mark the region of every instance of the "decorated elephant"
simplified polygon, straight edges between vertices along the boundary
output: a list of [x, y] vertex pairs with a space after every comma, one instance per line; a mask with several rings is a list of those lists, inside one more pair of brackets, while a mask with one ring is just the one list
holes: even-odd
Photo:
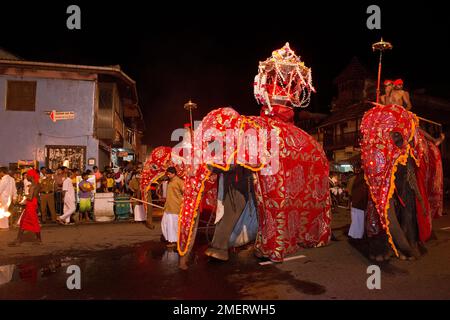
[[[275, 262], [281, 262], [285, 256], [296, 252], [301, 247], [317, 247], [327, 245], [330, 240], [331, 207], [328, 182], [329, 168], [328, 161], [322, 148], [310, 135], [294, 125], [294, 107], [308, 105], [310, 92], [314, 90], [311, 83], [311, 72], [287, 45], [272, 53], [272, 57], [260, 64], [259, 73], [255, 79], [255, 97], [263, 105], [260, 116], [243, 116], [230, 107], [215, 109], [206, 115], [194, 132], [193, 158], [185, 179], [185, 196], [179, 220], [178, 252], [182, 256], [189, 252], [195, 233], [195, 223], [199, 210], [199, 206], [204, 196], [205, 183], [212, 173], [221, 172], [228, 177], [228, 197], [233, 198], [230, 202], [230, 208], [239, 204], [238, 211], [243, 211], [251, 197], [245, 194], [249, 191], [253, 193], [256, 205], [258, 228], [254, 247], [256, 256], [267, 258]], [[207, 249], [206, 254], [221, 260], [228, 260], [227, 241], [239, 216], [236, 216], [232, 223], [221, 229], [217, 224], [215, 238], [219, 229], [223, 230], [222, 246], [214, 248], [214, 240], [211, 248]], [[252, 188], [247, 188], [245, 183], [239, 183], [241, 178], [251, 182]], [[229, 216], [229, 210], [225, 209], [223, 219]]]
[[[176, 153], [171, 147], [165, 146], [159, 146], [153, 150], [146, 160], [143, 168], [140, 188], [141, 188], [142, 199], [146, 202], [152, 202], [151, 193], [151, 185], [158, 182], [158, 180], [164, 176], [167, 168], [172, 166], [176, 168], [178, 176], [184, 179], [185, 173], [185, 162], [181, 155]], [[206, 188], [205, 196], [200, 206], [201, 210], [210, 213], [215, 211], [215, 209], [217, 202], [217, 187], [216, 176], [212, 175], [205, 183], [205, 190]], [[148, 221], [151, 221], [152, 210], [150, 206], [146, 205], [146, 210], [149, 217]]]
[[416, 115], [397, 105], [391, 105], [383, 106], [379, 105], [367, 111], [363, 118], [361, 125], [362, 138], [361, 142], [362, 162], [371, 198], [367, 212], [366, 230], [371, 244], [371, 258], [380, 261], [390, 258], [389, 246], [396, 256], [402, 259], [414, 259], [418, 257], [426, 250], [422, 244], [430, 238], [432, 230], [432, 218], [441, 216], [443, 208], [443, 176], [441, 156], [438, 148], [419, 127], [419, 121]]

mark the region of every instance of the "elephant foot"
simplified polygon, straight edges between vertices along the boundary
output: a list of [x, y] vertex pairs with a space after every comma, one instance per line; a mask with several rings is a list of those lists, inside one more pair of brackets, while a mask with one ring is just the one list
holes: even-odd
[[407, 258], [404, 254], [400, 253], [399, 254], [398, 259], [404, 261], [408, 260], [408, 256]]
[[188, 259], [184, 258], [186, 259], [182, 259], [185, 257], [181, 257], [179, 263], [179, 269], [183, 270], [184, 271], [188, 270], [189, 267], [188, 266], [186, 260]]
[[376, 262], [385, 262], [389, 261], [393, 253], [389, 252], [385, 254], [380, 254], [376, 255], [372, 254], [369, 255], [369, 259]]
[[419, 242], [418, 245], [418, 249], [420, 253], [421, 257], [422, 256], [428, 253], [428, 251], [424, 244], [421, 242]]
[[260, 259], [262, 259], [266, 258], [262, 252], [260, 250], [256, 249], [254, 251], [254, 256]]
[[219, 249], [210, 247], [205, 251], [205, 255], [214, 258], [218, 260], [224, 261], [228, 261], [229, 259], [229, 257], [228, 250]]

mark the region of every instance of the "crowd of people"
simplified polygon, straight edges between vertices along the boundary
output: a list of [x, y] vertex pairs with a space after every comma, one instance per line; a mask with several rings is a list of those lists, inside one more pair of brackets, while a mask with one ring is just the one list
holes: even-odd
[[[127, 194], [133, 197], [140, 197], [140, 179], [142, 168], [141, 164], [128, 163], [120, 168], [113, 168], [106, 166], [102, 172], [95, 165], [92, 170], [81, 171], [75, 168], [71, 169], [63, 166], [54, 171], [46, 167], [41, 167], [39, 171], [33, 170], [38, 173], [37, 190], [37, 209], [41, 224], [53, 223], [72, 224], [74, 220], [81, 222], [94, 220], [93, 207], [94, 193], [111, 192], [117, 194]], [[30, 194], [30, 189], [32, 182], [28, 174], [29, 170], [11, 170], [2, 166], [0, 176], [3, 181], [0, 185], [3, 198], [0, 202], [6, 212], [10, 212], [9, 226], [17, 224], [26, 202], [27, 198]], [[79, 213], [78, 219], [73, 215], [77, 212]]]
[[[9, 245], [13, 246], [18, 245], [22, 242], [22, 238], [25, 231], [31, 232], [36, 235], [36, 244], [41, 243], [41, 225], [51, 222], [66, 225], [73, 224], [76, 220], [80, 222], [93, 220], [92, 212], [93, 206], [92, 201], [94, 192], [113, 192], [117, 194], [127, 193], [132, 197], [140, 198], [140, 182], [142, 166], [130, 164], [114, 171], [108, 166], [102, 172], [96, 167], [81, 173], [76, 169], [69, 169], [65, 167], [59, 167], [54, 173], [50, 168], [42, 167], [38, 170], [30, 169], [22, 173], [9, 170], [5, 167], [0, 167], [0, 208], [12, 213], [6, 230], [12, 225], [19, 225], [18, 238]], [[178, 236], [178, 213], [181, 207], [184, 185], [183, 180], [179, 178], [175, 167], [169, 167], [166, 173], [167, 181], [161, 183], [161, 192], [156, 192], [155, 188], [152, 188], [153, 198], [161, 198], [165, 200], [164, 212], [161, 224], [163, 236], [169, 247], [175, 248]], [[89, 180], [95, 175], [95, 185]], [[79, 215], [78, 220], [73, 215], [78, 211]], [[76, 196], [78, 192], [78, 202]]]

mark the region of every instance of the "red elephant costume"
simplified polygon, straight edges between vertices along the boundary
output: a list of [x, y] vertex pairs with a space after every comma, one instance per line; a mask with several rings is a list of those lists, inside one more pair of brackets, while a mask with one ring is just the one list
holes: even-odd
[[[417, 181], [418, 191], [416, 198], [416, 215], [419, 241], [424, 242], [430, 238], [432, 226], [431, 219], [442, 215], [443, 205], [443, 175], [441, 158], [439, 150], [432, 142], [426, 139], [419, 127], [419, 121], [416, 115], [397, 105], [389, 105], [385, 106], [376, 106], [365, 113], [361, 125], [361, 130], [363, 137], [361, 143], [362, 161], [366, 180], [369, 186], [372, 202], [368, 209], [368, 237], [375, 236], [379, 233], [386, 232], [389, 242], [397, 257], [398, 251], [391, 233], [388, 212], [392, 197], [398, 197], [401, 204], [403, 202], [396, 192], [395, 176], [399, 165], [406, 165], [409, 159], [414, 164], [415, 180]], [[399, 146], [393, 140], [394, 133], [404, 142]]]
[[[181, 256], [186, 254], [193, 240], [194, 225], [205, 188], [205, 182], [211, 174], [211, 166], [227, 172], [235, 165], [240, 165], [255, 173], [254, 187], [257, 205], [259, 227], [256, 239], [255, 248], [258, 256], [266, 257], [275, 262], [281, 262], [286, 255], [296, 252], [300, 245], [306, 247], [316, 247], [328, 244], [331, 236], [330, 223], [330, 199], [328, 183], [329, 168], [328, 161], [322, 148], [312, 137], [293, 124], [294, 113], [291, 107], [304, 106], [309, 102], [309, 95], [312, 90], [310, 71], [287, 45], [281, 49], [273, 52], [272, 57], [260, 64], [260, 72], [255, 79], [255, 96], [263, 105], [260, 116], [243, 116], [231, 108], [221, 108], [213, 110], [203, 119], [201, 124], [194, 132], [194, 167], [186, 178], [184, 203], [179, 220], [179, 233], [178, 250]], [[218, 136], [223, 140], [219, 144], [222, 152], [214, 155], [214, 161], [206, 156], [212, 141]], [[257, 141], [252, 147], [263, 147], [264, 152], [259, 152], [255, 160], [250, 162], [252, 141]], [[252, 131], [268, 133], [264, 136], [258, 136], [256, 140], [248, 139], [247, 134]], [[269, 168], [269, 157], [277, 158], [278, 166], [272, 173]], [[272, 140], [272, 132], [277, 140]]]

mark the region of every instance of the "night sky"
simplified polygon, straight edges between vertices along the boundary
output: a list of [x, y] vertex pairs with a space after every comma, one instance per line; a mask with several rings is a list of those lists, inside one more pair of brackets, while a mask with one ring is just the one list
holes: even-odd
[[[291, 1], [256, 2], [242, 1], [179, 2], [167, 1], [157, 4], [143, 5], [144, 1], [94, 2], [75, 1], [67, 3], [51, 1], [26, 4], [16, 1], [17, 4], [1, 4], [0, 47], [29, 60], [92, 65], [120, 65], [125, 72], [137, 82], [139, 102], [144, 114], [146, 126], [144, 142], [152, 146], [173, 145], [170, 141], [170, 132], [188, 122], [188, 115], [182, 106], [190, 98], [200, 106], [194, 114], [199, 121], [208, 111], [221, 106], [232, 106], [242, 114], [258, 114], [259, 108], [254, 99], [252, 84], [259, 62], [269, 57], [272, 51], [282, 47], [287, 40], [296, 52], [313, 71], [313, 82], [318, 92], [313, 99], [307, 111], [327, 113], [335, 90], [331, 80], [357, 55], [376, 77], [378, 55], [372, 52], [371, 45], [382, 37], [394, 45], [394, 49], [385, 55], [383, 78], [403, 78], [408, 89], [426, 88], [430, 94], [450, 98], [450, 13], [441, 3], [423, 2], [419, 5], [414, 2], [360, 2], [338, 1], [334, 4], [322, 1]], [[66, 7], [72, 3], [81, 6], [81, 30], [67, 30], [66, 25]], [[366, 28], [367, 8], [371, 3], [381, 6], [381, 30], [370, 30]]]

